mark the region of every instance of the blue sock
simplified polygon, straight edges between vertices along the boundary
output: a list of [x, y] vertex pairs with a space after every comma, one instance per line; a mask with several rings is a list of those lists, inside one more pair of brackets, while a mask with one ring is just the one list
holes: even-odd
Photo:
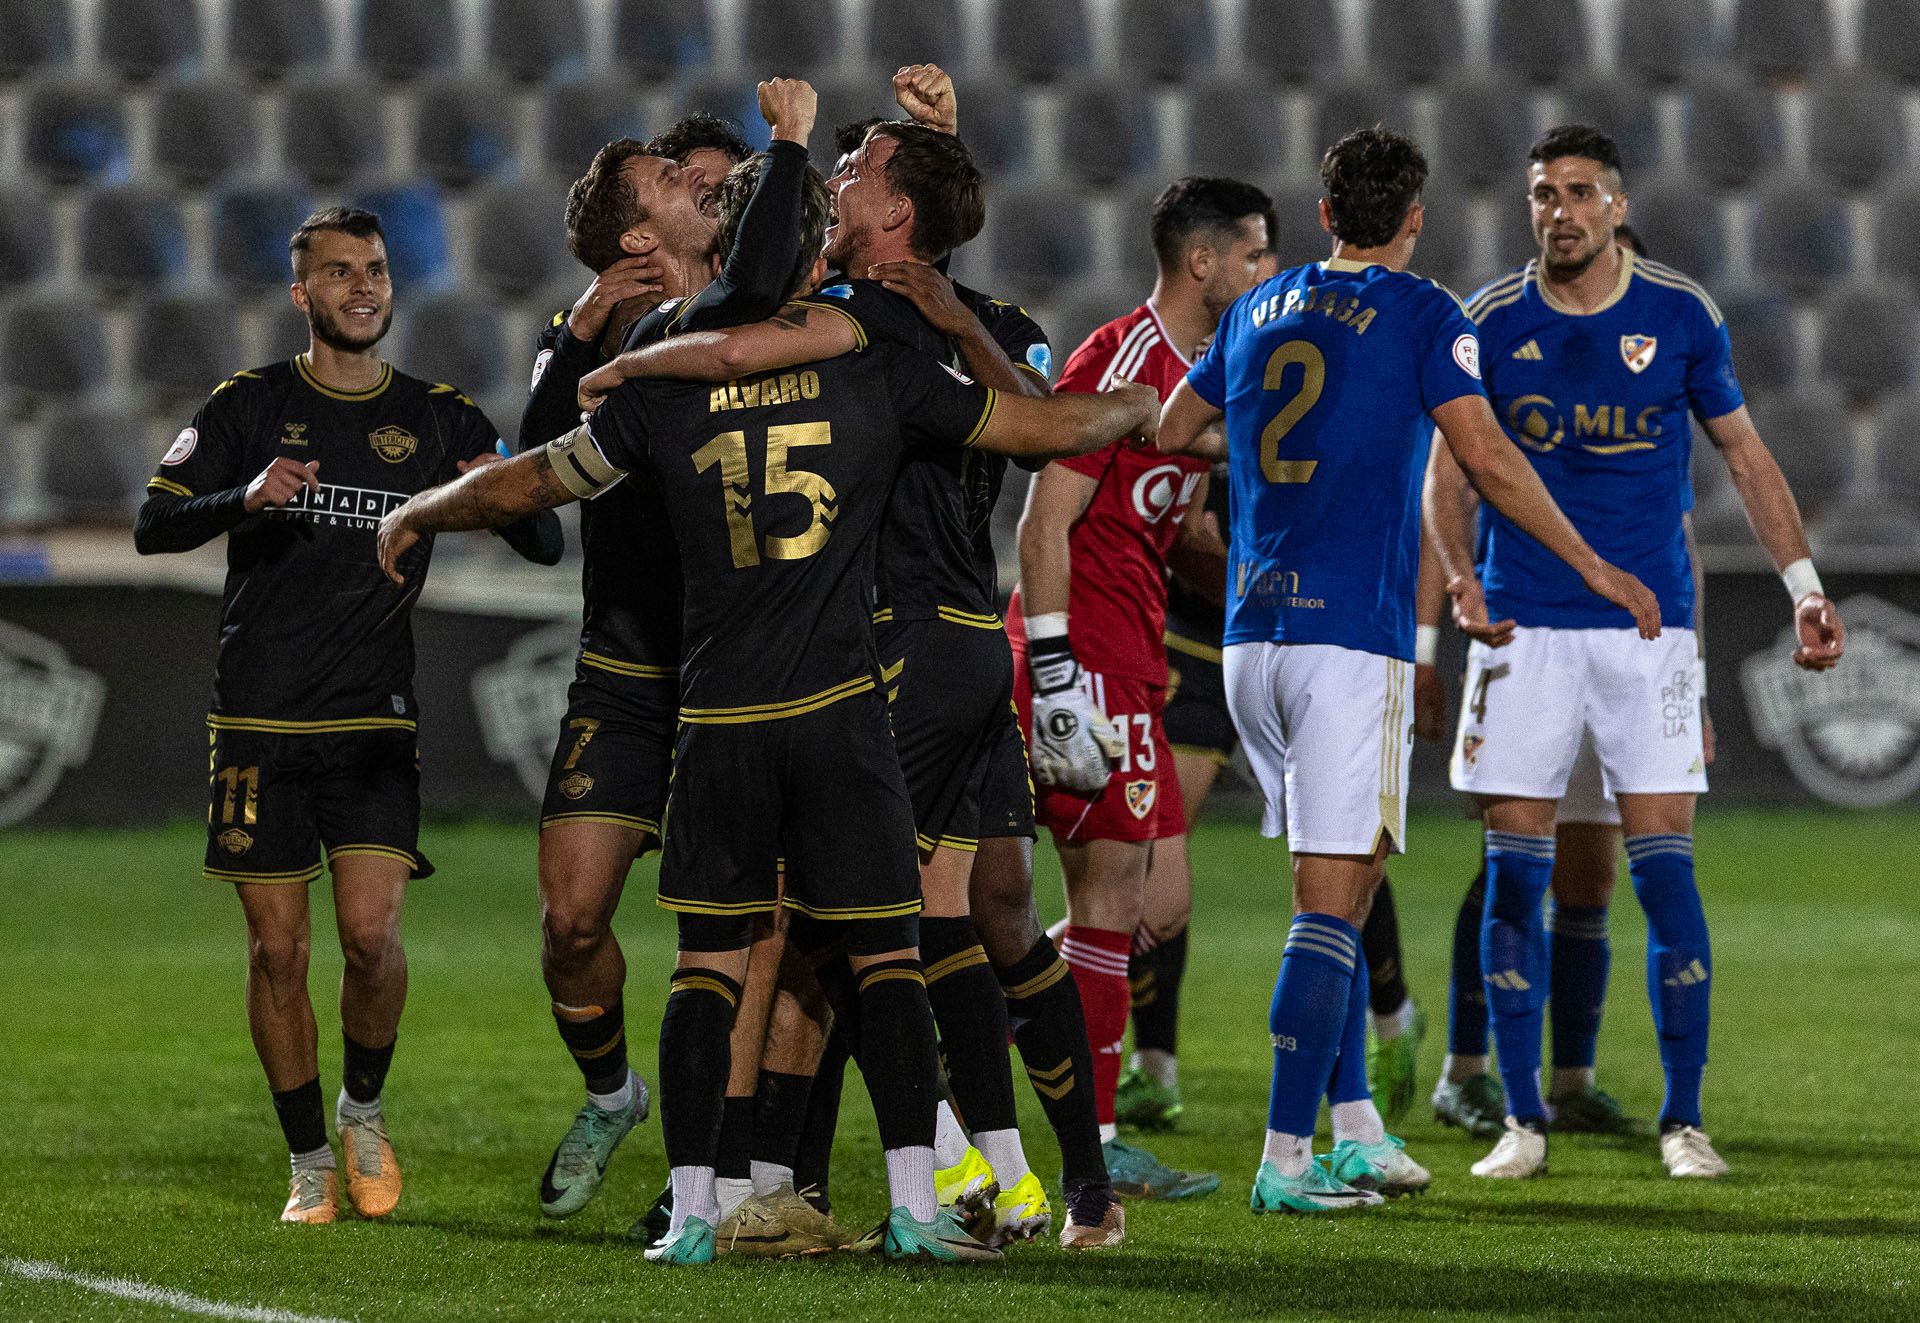
[[1648, 920], [1647, 977], [1649, 994], [1666, 1082], [1666, 1093], [1660, 1125], [1701, 1125], [1700, 1096], [1708, 1045], [1711, 956], [1706, 920], [1695, 880], [1691, 836], [1684, 834], [1630, 836], [1626, 841], [1631, 879]]
[[1610, 968], [1610, 944], [1608, 928], [1608, 906], [1564, 906], [1554, 904], [1549, 915], [1552, 1060], [1556, 1069], [1592, 1068], [1595, 1061]]
[[1480, 966], [1480, 944], [1486, 893], [1486, 872], [1484, 865], [1462, 902], [1455, 924], [1450, 972], [1448, 1052], [1455, 1056], [1486, 1056], [1489, 1052], [1487, 997]]
[[1511, 1116], [1522, 1121], [1545, 1121], [1545, 1108], [1538, 1081], [1548, 970], [1548, 953], [1541, 903], [1550, 885], [1556, 840], [1487, 830], [1488, 892], [1481, 933], [1481, 961], [1499, 1067]]
[[1354, 977], [1360, 958], [1358, 929], [1338, 917], [1305, 912], [1292, 919], [1269, 1013], [1274, 1053], [1268, 1129], [1290, 1135], [1312, 1136], [1321, 1096], [1326, 1091], [1353, 995]]
[[1365, 954], [1361, 950], [1357, 959], [1337, 1057], [1334, 1062], [1327, 1090], [1327, 1099], [1331, 1104], [1371, 1099], [1366, 1068], [1366, 1044], [1370, 983]]

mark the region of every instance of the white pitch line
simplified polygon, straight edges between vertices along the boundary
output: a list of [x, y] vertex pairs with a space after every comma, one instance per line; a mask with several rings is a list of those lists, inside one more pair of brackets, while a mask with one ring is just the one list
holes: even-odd
[[31, 1281], [64, 1283], [111, 1296], [172, 1309], [185, 1313], [246, 1323], [346, 1323], [338, 1318], [310, 1315], [277, 1308], [228, 1304], [199, 1297], [181, 1291], [124, 1278], [73, 1271], [49, 1262], [5, 1257], [0, 1259], [0, 1268], [13, 1275]]

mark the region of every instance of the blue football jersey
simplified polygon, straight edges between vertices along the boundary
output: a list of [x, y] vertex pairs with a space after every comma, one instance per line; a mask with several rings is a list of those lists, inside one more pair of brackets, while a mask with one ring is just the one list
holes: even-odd
[[1433, 430], [1430, 411], [1464, 395], [1482, 393], [1476, 332], [1454, 295], [1430, 280], [1383, 266], [1331, 260], [1285, 270], [1243, 295], [1228, 311], [1210, 348], [1187, 376], [1194, 391], [1225, 414], [1231, 489], [1230, 573], [1225, 641], [1331, 644], [1405, 660], [1413, 658], [1414, 602], [1420, 535], [1419, 493]]
[[[1578, 314], [1553, 304], [1539, 282], [1534, 262], [1483, 288], [1466, 305], [1480, 333], [1487, 390], [1504, 429], [1528, 456], [1561, 509], [1601, 556], [1638, 576], [1657, 596], [1665, 626], [1691, 627], [1694, 589], [1681, 515], [1692, 508], [1690, 415], [1706, 421], [1729, 413], [1743, 405], [1724, 319], [1705, 290], [1681, 273], [1623, 250], [1621, 281], [1610, 299], [1592, 313]], [[1573, 569], [1490, 507], [1482, 509], [1480, 572], [1490, 612], [1528, 626], [1564, 628], [1631, 628], [1630, 613], [1592, 593]]]

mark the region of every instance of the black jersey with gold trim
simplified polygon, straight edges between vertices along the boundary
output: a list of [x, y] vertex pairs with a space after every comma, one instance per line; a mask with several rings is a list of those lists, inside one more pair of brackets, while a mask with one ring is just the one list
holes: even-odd
[[[376, 561], [376, 531], [381, 518], [413, 494], [458, 477], [457, 463], [493, 451], [498, 433], [477, 406], [454, 387], [413, 378], [384, 364], [378, 384], [359, 393], [334, 390], [315, 378], [305, 356], [237, 374], [219, 385], [163, 457], [147, 489], [170, 498], [223, 498], [232, 505], [212, 712], [217, 726], [289, 732], [411, 725], [415, 718], [410, 612], [432, 557], [430, 537], [401, 560], [406, 585], [391, 583]], [[277, 457], [317, 464], [318, 492], [305, 489], [285, 508], [243, 517], [237, 503], [247, 484]]]
[[[997, 628], [997, 568], [991, 540], [990, 516], [1002, 486], [1008, 460], [1002, 455], [970, 448], [960, 452], [922, 452], [902, 470], [881, 534], [875, 598], [883, 619], [930, 619], [942, 613]], [[964, 372], [964, 363], [954, 343], [926, 321], [911, 301], [871, 280], [834, 280], [799, 302], [836, 313], [853, 321], [860, 343], [887, 343], [913, 349]], [[1018, 367], [1048, 381], [1051, 371], [1050, 347], [1043, 329], [1021, 308], [955, 283], [955, 292]]]
[[698, 724], [734, 724], [794, 717], [877, 687], [878, 666], [871, 625], [875, 551], [889, 494], [906, 461], [969, 450], [991, 416], [997, 392], [972, 384], [919, 353], [885, 345], [800, 369], [719, 385], [632, 380], [608, 397], [586, 426], [552, 446], [555, 470], [577, 494], [589, 495], [633, 469], [660, 490], [680, 549], [685, 595], [681, 720]]

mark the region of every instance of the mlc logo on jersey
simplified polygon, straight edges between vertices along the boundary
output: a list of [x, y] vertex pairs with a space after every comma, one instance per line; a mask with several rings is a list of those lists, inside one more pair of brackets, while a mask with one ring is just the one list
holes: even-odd
[[1620, 337], [1620, 348], [1622, 357], [1629, 370], [1636, 374], [1642, 373], [1654, 360], [1658, 340], [1652, 336], [1628, 334]]
[[64, 771], [80, 767], [88, 759], [104, 697], [104, 684], [98, 676], [72, 665], [59, 645], [0, 620], [0, 827], [25, 819], [49, 797]]
[[1851, 597], [1840, 609], [1847, 626], [1846, 657], [1840, 666], [1824, 674], [1802, 670], [1790, 661], [1797, 642], [1792, 626], [1782, 631], [1773, 649], [1753, 655], [1742, 664], [1742, 678], [1756, 733], [1765, 746], [1778, 750], [1797, 779], [1817, 796], [1837, 805], [1870, 809], [1898, 802], [1920, 792], [1920, 618], [1870, 595]]
[[400, 463], [412, 456], [417, 448], [418, 442], [414, 436], [399, 426], [389, 425], [370, 433], [368, 437], [371, 446], [381, 459], [390, 463]]
[[1137, 513], [1149, 525], [1157, 524], [1172, 510], [1184, 510], [1202, 474], [1183, 474], [1179, 465], [1165, 464], [1148, 469], [1137, 478], [1132, 490], [1132, 501]]

